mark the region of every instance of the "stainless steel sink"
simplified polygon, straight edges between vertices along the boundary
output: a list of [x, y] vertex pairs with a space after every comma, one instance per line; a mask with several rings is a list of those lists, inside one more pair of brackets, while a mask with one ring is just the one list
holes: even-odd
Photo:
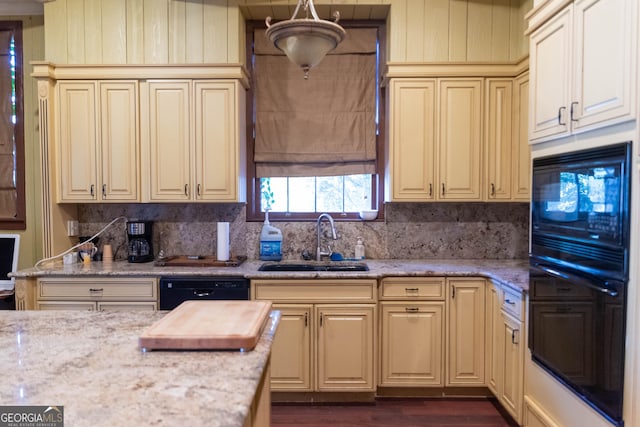
[[279, 272], [293, 272], [316, 271], [347, 272], [360, 272], [369, 270], [368, 265], [364, 263], [341, 262], [323, 263], [306, 262], [302, 263], [280, 262], [266, 262], [261, 265], [258, 270], [260, 271]]

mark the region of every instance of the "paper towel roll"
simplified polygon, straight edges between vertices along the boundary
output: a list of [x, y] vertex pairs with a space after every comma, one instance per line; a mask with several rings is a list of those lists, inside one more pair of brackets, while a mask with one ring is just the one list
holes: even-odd
[[229, 222], [217, 222], [217, 261], [228, 261], [230, 257], [229, 252]]

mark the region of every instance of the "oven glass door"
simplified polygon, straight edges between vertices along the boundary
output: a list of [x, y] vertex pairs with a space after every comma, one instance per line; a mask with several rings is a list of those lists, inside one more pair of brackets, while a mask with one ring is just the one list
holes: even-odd
[[625, 283], [591, 278], [532, 261], [530, 276], [530, 318], [529, 343], [534, 361], [571, 389], [586, 402], [616, 425], [622, 425], [625, 319]]
[[533, 172], [532, 211], [533, 233], [555, 234], [568, 238], [579, 239], [591, 244], [623, 246], [626, 233], [624, 227], [628, 209], [629, 174], [628, 167], [629, 148], [625, 143], [611, 147], [534, 160]]

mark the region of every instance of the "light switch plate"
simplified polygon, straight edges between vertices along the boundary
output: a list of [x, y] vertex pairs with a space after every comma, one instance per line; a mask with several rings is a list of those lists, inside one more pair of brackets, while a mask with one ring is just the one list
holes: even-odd
[[78, 236], [79, 232], [79, 224], [78, 220], [68, 220], [67, 223], [67, 236]]

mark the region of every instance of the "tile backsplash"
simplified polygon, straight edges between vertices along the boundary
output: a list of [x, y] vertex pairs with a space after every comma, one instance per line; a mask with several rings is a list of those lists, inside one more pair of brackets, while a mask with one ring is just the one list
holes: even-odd
[[[430, 258], [495, 259], [524, 259], [528, 253], [529, 203], [386, 203], [384, 221], [336, 221], [336, 227], [340, 237], [331, 248], [347, 257], [353, 257], [357, 237], [363, 237], [367, 259], [425, 259]], [[79, 206], [80, 233], [90, 237], [115, 218], [121, 216], [133, 219], [153, 221], [154, 250], [156, 254], [162, 249], [166, 255], [214, 255], [216, 250], [216, 222], [230, 222], [230, 250], [232, 255], [246, 255], [250, 260], [259, 258], [259, 237], [262, 223], [245, 221], [245, 204], [88, 204]], [[283, 259], [298, 260], [304, 248], [315, 254], [316, 239], [315, 222], [271, 222], [283, 231]], [[125, 259], [127, 255], [125, 221], [118, 221], [101, 235], [98, 247], [107, 242], [112, 244], [116, 259]]]

